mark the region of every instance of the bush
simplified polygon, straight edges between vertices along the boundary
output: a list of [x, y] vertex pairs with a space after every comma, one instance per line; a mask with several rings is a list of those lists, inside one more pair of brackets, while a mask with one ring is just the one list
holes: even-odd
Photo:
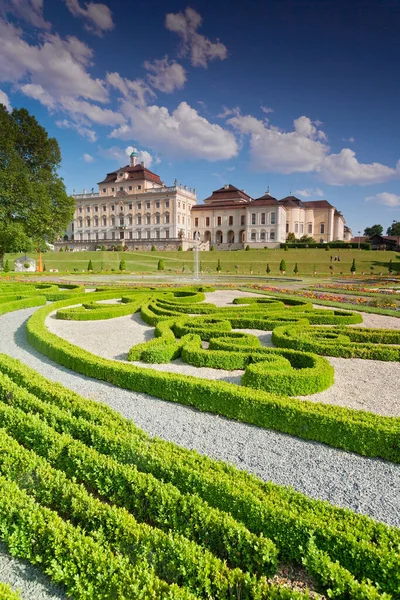
[[152, 252], [156, 251], [156, 248], [153, 244], [151, 247], [151, 251], [154, 251]]
[[222, 271], [221, 270], [221, 263], [219, 258], [218, 260], [216, 270], [218, 272]]
[[122, 259], [119, 264], [119, 270], [122, 271], [126, 270], [126, 261], [123, 259]]
[[3, 270], [4, 272], [8, 272], [10, 271], [9, 262], [7, 259], [4, 263]]
[[353, 259], [352, 264], [350, 270], [352, 274], [353, 272], [353, 275], [356, 271], [356, 268], [355, 259]]
[[246, 244], [245, 251], [250, 251], [250, 247], [251, 246], [247, 245]]
[[293, 270], [293, 271], [296, 275], [298, 272], [298, 265], [296, 262]]
[[213, 245], [211, 245], [210, 250], [211, 251], [215, 251], [215, 249]]
[[24, 263], [23, 265], [25, 269], [27, 269], [31, 266], [29, 262], [24, 262]]
[[106, 251], [106, 246], [104, 245], [101, 246], [101, 251]]
[[285, 244], [284, 249], [286, 251], [288, 251], [289, 248], [288, 244]]
[[267, 263], [266, 269], [266, 273], [269, 274], [271, 271], [269, 264]]
[[159, 259], [158, 263], [157, 270], [162, 271], [164, 270], [164, 261], [161, 259]]
[[182, 245], [179, 245], [178, 250], [178, 251], [182, 252], [183, 250]]
[[280, 263], [279, 269], [281, 273], [283, 273], [287, 270], [287, 266], [285, 260], [282, 259]]
[[88, 271], [93, 271], [93, 265], [91, 260], [89, 260], [87, 268]]

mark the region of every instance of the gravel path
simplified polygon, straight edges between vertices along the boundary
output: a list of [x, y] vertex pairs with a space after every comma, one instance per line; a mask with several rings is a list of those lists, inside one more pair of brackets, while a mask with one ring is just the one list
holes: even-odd
[[176, 404], [163, 401], [145, 394], [132, 392], [74, 373], [58, 365], [32, 349], [26, 341], [25, 322], [36, 308], [17, 311], [0, 317], [0, 351], [18, 358], [50, 379], [57, 381], [86, 397], [108, 404], [149, 433], [220, 460], [227, 461], [264, 479], [291, 486], [311, 497], [325, 499], [336, 505], [347, 507], [392, 525], [400, 526], [400, 466], [379, 460], [365, 458], [319, 444], [237, 422]]
[[48, 577], [41, 572], [39, 568], [25, 561], [12, 557], [8, 552], [6, 545], [0, 541], [0, 580], [4, 583], [9, 584], [14, 591], [19, 591], [22, 600], [66, 600], [68, 597], [60, 586], [57, 586], [50, 581]]

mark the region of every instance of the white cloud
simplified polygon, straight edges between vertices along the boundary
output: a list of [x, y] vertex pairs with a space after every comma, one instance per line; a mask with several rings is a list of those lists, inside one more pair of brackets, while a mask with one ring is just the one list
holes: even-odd
[[147, 100], [156, 96], [154, 92], [142, 79], [132, 80], [122, 77], [118, 72], [106, 73], [106, 80], [109, 85], [122, 93], [126, 98], [130, 97], [136, 103], [141, 106], [146, 104]]
[[236, 115], [234, 116], [239, 116], [240, 114], [240, 109], [238, 106], [231, 109], [230, 109], [225, 106], [221, 107], [223, 108], [222, 112], [217, 115], [217, 118], [224, 119], [229, 116]]
[[359, 163], [357, 159], [354, 151], [348, 148], [344, 148], [337, 154], [332, 154], [325, 157], [320, 166], [320, 173], [323, 180], [327, 183], [333, 185], [365, 185], [381, 183], [400, 176], [400, 160], [395, 169], [379, 163], [365, 164]]
[[73, 122], [67, 119], [65, 119], [56, 121], [56, 125], [60, 128], [65, 129], [74, 129], [78, 134], [87, 139], [91, 142], [95, 142], [97, 138], [97, 135], [95, 131], [85, 126], [80, 123]]
[[174, 61], [170, 62], [167, 55], [162, 59], [156, 59], [153, 64], [147, 60], [144, 64], [144, 68], [151, 72], [146, 76], [151, 86], [165, 93], [171, 93], [176, 89], [182, 89], [187, 79], [185, 70], [181, 65]]
[[128, 119], [130, 123], [115, 130], [110, 134], [110, 138], [125, 139], [138, 139], [143, 145], [155, 149], [165, 155], [176, 158], [197, 158], [212, 161], [228, 159], [236, 155], [239, 150], [234, 135], [218, 125], [211, 123], [185, 102], [180, 103], [176, 109], [170, 113], [167, 108], [154, 105], [150, 106], [140, 107], [126, 100], [121, 107], [123, 113]]
[[71, 98], [60, 97], [60, 103], [63, 108], [73, 115], [75, 114], [86, 117], [92, 121], [99, 124], [112, 126], [124, 123], [125, 120], [123, 115], [110, 109], [105, 109], [83, 100], [78, 100]]
[[304, 189], [296, 190], [294, 192], [296, 196], [306, 197], [317, 196], [323, 196], [324, 194], [323, 190], [319, 188], [311, 189], [313, 188], [306, 188], [308, 189]]
[[65, 0], [67, 6], [73, 16], [78, 17], [82, 17], [85, 21], [85, 28], [90, 31], [101, 37], [104, 33], [113, 29], [115, 25], [112, 18], [112, 14], [109, 8], [105, 4], [92, 2], [85, 2], [85, 8], [82, 8], [79, 0]]
[[98, 102], [107, 102], [109, 93], [100, 79], [93, 79], [85, 69], [92, 55], [92, 50], [73, 36], [63, 39], [56, 35], [45, 34], [43, 45], [31, 45], [22, 39], [22, 32], [0, 18], [1, 59], [0, 64], [0, 81], [17, 82], [30, 76], [30, 83], [41, 86], [50, 95], [56, 99], [62, 96], [79, 97]]
[[312, 123], [310, 119], [304, 116], [300, 117], [294, 121], [294, 130], [290, 132], [283, 132], [274, 127], [270, 127], [267, 123], [249, 115], [231, 117], [227, 122], [238, 132], [250, 135], [250, 150], [253, 167], [257, 170], [283, 173], [304, 172], [310, 172], [318, 169], [329, 148], [319, 140], [318, 130]]
[[354, 137], [344, 138], [343, 136], [342, 141], [348, 143], [353, 143], [355, 142], [355, 138]]
[[400, 207], [400, 195], [395, 194], [386, 192], [382, 192], [377, 194], [373, 196], [366, 197], [365, 200], [369, 202], [373, 202], [385, 205], [391, 207]]
[[43, 0], [3, 0], [0, 4], [0, 13], [4, 14], [12, 14], [17, 18], [25, 21], [38, 28], [47, 30], [51, 28], [51, 24], [44, 19], [43, 12]]
[[91, 155], [87, 153], [84, 153], [83, 155], [83, 159], [86, 163], [90, 163], [94, 162], [94, 157]]
[[50, 109], [55, 109], [56, 104], [53, 98], [45, 91], [41, 85], [35, 84], [25, 84], [19, 88], [22, 93], [27, 96], [37, 100], [46, 107]]
[[270, 108], [271, 107], [266, 107], [262, 105], [261, 104], [261, 109], [265, 114], [269, 114], [274, 112], [274, 109]]
[[187, 7], [184, 12], [174, 13], [168, 13], [166, 16], [165, 25], [167, 29], [176, 33], [181, 37], [182, 45], [180, 52], [181, 56], [190, 56], [191, 64], [196, 67], [201, 66], [206, 68], [208, 62], [217, 59], [223, 60], [227, 58], [227, 48], [219, 40], [212, 42], [204, 36], [198, 33], [197, 30], [200, 26], [203, 18], [194, 9]]
[[7, 94], [4, 91], [0, 90], [0, 104], [3, 104], [6, 108], [8, 112], [10, 112], [12, 108]]

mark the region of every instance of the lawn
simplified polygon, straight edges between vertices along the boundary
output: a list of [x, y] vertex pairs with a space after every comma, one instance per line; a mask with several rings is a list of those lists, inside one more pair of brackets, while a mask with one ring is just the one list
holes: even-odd
[[[372, 266], [374, 274], [387, 273], [390, 259], [395, 272], [400, 272], [400, 255], [395, 252], [358, 250], [354, 249], [329, 249], [289, 249], [237, 251], [212, 251], [200, 253], [200, 264], [202, 273], [216, 273], [219, 260], [222, 273], [239, 274], [266, 274], [267, 264], [270, 268], [270, 276], [280, 275], [279, 267], [282, 259], [287, 263], [286, 275], [292, 275], [297, 262], [298, 276], [313, 274], [314, 270], [319, 275], [329, 275], [333, 266], [334, 275], [349, 275], [352, 262], [355, 258], [357, 274], [370, 273]], [[125, 260], [127, 271], [147, 273], [156, 271], [159, 259], [163, 260], [166, 273], [194, 272], [194, 255], [192, 251], [182, 252], [152, 251], [154, 252], [130, 251], [124, 252], [96, 251], [86, 252], [48, 252], [42, 256], [47, 271], [57, 269], [61, 272], [85, 272], [91, 259], [94, 272], [118, 270], [121, 259]], [[18, 255], [6, 255], [12, 270], [14, 260]], [[28, 255], [37, 259], [36, 252]], [[333, 260], [339, 256], [340, 262]]]

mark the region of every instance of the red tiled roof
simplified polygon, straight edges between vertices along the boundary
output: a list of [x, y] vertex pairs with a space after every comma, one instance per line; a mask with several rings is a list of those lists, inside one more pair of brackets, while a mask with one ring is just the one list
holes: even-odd
[[303, 208], [305, 206], [304, 205], [303, 201], [292, 195], [288, 196], [283, 198], [284, 199], [279, 200], [280, 203], [289, 206], [295, 206]]
[[128, 180], [145, 180], [160, 184], [162, 184], [160, 177], [142, 165], [138, 164], [139, 165], [133, 166], [128, 165], [108, 174], [104, 180], [98, 183], [98, 185], [111, 182], [115, 182], [117, 178], [117, 173], [121, 172], [125, 172], [129, 174]]
[[303, 203], [306, 208], [334, 208], [328, 201], [324, 200], [316, 200], [314, 201], [308, 201]]
[[217, 190], [214, 190], [211, 196], [207, 197], [204, 201], [205, 203], [209, 204], [223, 200], [228, 200], [240, 202], [247, 201], [247, 202], [252, 200], [250, 196], [243, 191], [230, 184]]
[[254, 200], [250, 203], [250, 206], [264, 206], [279, 205], [279, 203], [277, 199], [273, 197], [267, 192], [267, 193], [262, 196], [261, 197]]
[[223, 202], [215, 202], [208, 204], [197, 204], [192, 206], [191, 210], [222, 210], [227, 208], [236, 210], [245, 209], [250, 203], [243, 203], [228, 201]]

